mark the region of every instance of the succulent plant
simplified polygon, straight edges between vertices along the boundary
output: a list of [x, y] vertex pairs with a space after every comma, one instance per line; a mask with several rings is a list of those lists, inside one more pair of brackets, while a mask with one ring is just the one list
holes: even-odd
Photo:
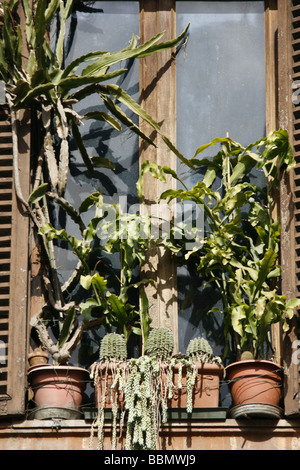
[[241, 360], [253, 360], [254, 358], [253, 353], [249, 351], [244, 351], [241, 355]]
[[114, 333], [109, 333], [104, 336], [101, 342], [99, 357], [100, 361], [104, 361], [108, 360], [109, 361], [113, 360], [124, 361], [127, 359], [127, 352], [126, 341], [125, 336], [120, 334]]
[[212, 348], [206, 339], [202, 337], [198, 337], [191, 340], [187, 348], [187, 356], [193, 360], [197, 361], [208, 362], [216, 362], [220, 363], [221, 359], [217, 356], [213, 356], [213, 352]]
[[174, 348], [174, 339], [172, 331], [168, 328], [162, 327], [156, 327], [151, 330], [148, 337], [146, 348], [146, 354], [152, 357], [156, 357], [165, 360], [171, 356], [173, 352]]

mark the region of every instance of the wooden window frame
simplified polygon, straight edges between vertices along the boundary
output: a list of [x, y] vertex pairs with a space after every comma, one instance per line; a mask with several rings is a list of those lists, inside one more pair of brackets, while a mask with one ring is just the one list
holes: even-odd
[[[140, 60], [140, 104], [161, 126], [162, 133], [168, 137], [176, 145], [176, 82], [175, 49], [169, 49]], [[145, 270], [145, 275], [155, 279], [156, 285], [150, 285], [146, 288], [150, 306], [149, 314], [153, 321], [153, 326], [162, 326], [170, 328], [174, 332], [175, 344], [174, 350], [178, 352], [178, 314], [176, 260], [171, 254], [160, 247], [152, 252]], [[142, 43], [159, 33], [165, 30], [164, 41], [172, 39], [176, 36], [176, 17], [174, 0], [140, 0], [140, 35]], [[140, 165], [146, 160], [153, 161], [160, 165], [166, 165], [176, 170], [176, 157], [162, 141], [159, 136], [155, 136], [157, 147], [150, 146], [141, 141], [140, 150]], [[163, 217], [164, 206], [156, 202], [165, 188], [164, 184], [146, 175], [144, 179], [144, 203], [141, 208], [142, 213], [152, 213], [159, 217]], [[151, 135], [151, 127], [144, 122], [140, 122], [142, 129], [146, 134]], [[174, 185], [174, 179], [169, 178], [169, 187], [176, 189]], [[171, 206], [170, 217], [174, 216], [174, 206]]]
[[[0, 417], [11, 415], [19, 416], [25, 413], [25, 401], [28, 334], [28, 311], [36, 309], [36, 301], [34, 295], [28, 296], [28, 280], [30, 276], [29, 218], [25, 217], [13, 190], [12, 203], [12, 218], [10, 276], [7, 372], [6, 393], [0, 395]], [[292, 0], [273, 0], [265, 0], [266, 76], [266, 132], [280, 127], [288, 129], [290, 135], [294, 135], [294, 118], [291, 100], [293, 75], [292, 52], [291, 17]], [[176, 145], [176, 75], [174, 50], [168, 50], [140, 60], [141, 105], [162, 125], [162, 131]], [[153, 278], [153, 271], [157, 270], [158, 288], [149, 291], [151, 308], [150, 314], [154, 325], [162, 325], [170, 327], [177, 338], [178, 326], [176, 265], [172, 256], [158, 250], [149, 261]], [[291, 172], [282, 182], [278, 204], [282, 227], [282, 292], [291, 297], [298, 295], [295, 255], [295, 225], [293, 191], [295, 180], [295, 172]], [[140, 34], [142, 42], [161, 31], [166, 30], [165, 40], [176, 36], [176, 0], [140, 0]], [[285, 371], [285, 411], [287, 415], [299, 414], [299, 366], [291, 363], [292, 345], [297, 336], [297, 321], [289, 334], [282, 340], [282, 334], [279, 328], [274, 329], [273, 334], [279, 361], [283, 360]], [[24, 195], [29, 194], [30, 184], [30, 158], [29, 115], [20, 115], [18, 120], [19, 132], [19, 170]], [[141, 142], [140, 155], [140, 162], [148, 160], [176, 168], [176, 158], [163, 144], [155, 148]], [[146, 203], [143, 208], [148, 212], [151, 202], [156, 201], [164, 188], [158, 183], [145, 177], [144, 185]], [[141, 123], [147, 133], [147, 124]]]
[[[145, 110], [155, 118], [157, 122], [162, 122], [162, 130], [176, 146], [176, 66], [174, 50], [168, 50], [160, 54], [156, 54], [140, 61], [140, 91], [141, 103]], [[176, 340], [176, 350], [178, 350], [178, 316], [176, 263], [172, 256], [160, 249], [149, 259], [149, 269], [156, 269], [156, 288], [150, 286], [147, 291], [151, 307], [150, 313], [154, 326], [167, 326], [173, 330]], [[278, 52], [278, 13], [277, 0], [265, 0], [265, 36], [266, 100], [266, 133], [278, 128], [278, 68], [277, 64]], [[176, 0], [140, 0], [140, 33], [142, 42], [154, 35], [165, 30], [168, 35], [165, 39], [176, 37]], [[140, 162], [147, 160], [163, 165], [167, 163], [170, 167], [176, 170], [176, 156], [162, 143], [156, 149], [141, 142]], [[146, 176], [144, 180], [144, 195], [146, 202], [146, 211], [150, 213], [150, 205], [155, 204], [165, 187], [161, 182], [153, 182], [152, 176]], [[275, 359], [282, 362], [282, 332], [277, 324], [273, 329], [273, 342], [275, 353]], [[279, 195], [273, 195], [277, 198], [275, 210], [279, 217]], [[169, 187], [176, 184], [173, 179], [169, 179]], [[141, 121], [141, 125], [147, 132], [147, 126]], [[157, 215], [161, 215], [159, 205]], [[153, 278], [153, 272], [149, 275]]]

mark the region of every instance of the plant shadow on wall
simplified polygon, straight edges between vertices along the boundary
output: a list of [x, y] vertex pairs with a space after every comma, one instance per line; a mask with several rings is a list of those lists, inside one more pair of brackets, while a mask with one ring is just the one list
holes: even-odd
[[[131, 334], [146, 335], [151, 321], [147, 314], [147, 300], [143, 289], [144, 279], [135, 282], [133, 271], [144, 263], [144, 253], [149, 247], [149, 238], [136, 235], [136, 228], [142, 224], [147, 228], [148, 222], [136, 216], [121, 212], [119, 204], [105, 204], [100, 190], [91, 194], [77, 208], [66, 196], [67, 179], [70, 175], [70, 138], [75, 143], [87, 172], [92, 176], [103, 168], [114, 171], [115, 165], [106, 155], [90, 156], [81, 133], [81, 126], [86, 119], [105, 123], [117, 131], [127, 128], [150, 145], [155, 145], [126, 114], [124, 108], [148, 123], [167, 145], [176, 153], [176, 149], [160, 131], [160, 126], [120, 86], [110, 83], [112, 79], [126, 74], [123, 64], [127, 61], [141, 58], [179, 45], [186, 34], [188, 28], [179, 36], [173, 40], [162, 42], [163, 33], [158, 34], [144, 44], [138, 44], [138, 39], [134, 34], [123, 50], [115, 52], [93, 51], [75, 59], [65, 67], [64, 61], [66, 48], [66, 21], [80, 3], [72, 0], [61, 2], [57, 0], [31, 2], [27, 0], [11, 0], [2, 3], [3, 26], [0, 39], [0, 75], [6, 86], [6, 95], [12, 121], [14, 173], [16, 195], [27, 216], [31, 219], [35, 242], [41, 250], [44, 305], [31, 320], [32, 337], [37, 338], [40, 346], [49, 353], [54, 366], [66, 366], [66, 373], [70, 374], [69, 362], [73, 352], [80, 345], [84, 331], [104, 325], [108, 331], [115, 329], [122, 332], [127, 341]], [[18, 170], [18, 143], [17, 124], [22, 111], [31, 113], [35, 146], [32, 156], [32, 192], [28, 199], [23, 195]], [[62, 283], [58, 273], [57, 242], [69, 247], [78, 262], [72, 275]], [[82, 115], [75, 111], [75, 105], [91, 94], [99, 101], [99, 108]], [[76, 235], [69, 233], [52, 218], [53, 207], [58, 207], [61, 213], [76, 225]], [[105, 275], [109, 269], [106, 259], [112, 256], [119, 256], [120, 272], [109, 272], [114, 278], [114, 287], [110, 286]], [[57, 39], [54, 47], [50, 47], [48, 36], [51, 24], [57, 18]], [[128, 301], [130, 290], [141, 292], [141, 303], [132, 304]], [[88, 294], [80, 303], [74, 302], [73, 294], [77, 292], [79, 287]], [[25, 27], [23, 32], [19, 19], [22, 14], [25, 18]]]
[[[193, 248], [186, 252], [184, 227], [174, 225], [173, 248], [171, 242], [168, 247], [181, 254], [179, 258], [182, 263], [196, 265], [199, 279], [204, 285], [213, 287], [222, 299], [222, 308], [212, 308], [208, 313], [222, 315], [224, 327], [224, 359], [231, 361], [235, 358], [238, 362], [227, 366], [226, 373], [230, 386], [234, 405], [238, 407], [261, 401], [270, 406], [264, 411], [255, 412], [268, 415], [273, 410], [280, 417], [281, 410], [277, 408], [282, 398], [282, 366], [266, 359], [276, 358], [277, 351], [272, 350], [271, 326], [275, 324], [281, 324], [283, 333], [288, 331], [289, 323], [300, 303], [300, 299], [288, 299], [280, 293], [280, 267], [278, 263], [280, 244], [280, 221], [274, 218], [274, 192], [278, 190], [282, 174], [289, 171], [295, 164], [287, 133], [284, 129], [269, 133], [267, 137], [245, 147], [229, 138], [216, 138], [211, 142], [198, 148], [193, 157], [185, 162], [192, 172], [197, 172], [199, 168], [204, 169], [204, 178], [188, 189], [176, 173], [167, 167], [161, 167], [145, 162], [142, 172], [151, 171], [154, 176], [164, 181], [167, 174], [171, 174], [182, 186], [179, 190], [167, 189], [161, 196], [162, 200], [171, 201], [175, 199], [185, 202], [192, 202], [204, 209], [206, 227], [204, 234], [195, 227], [195, 242]], [[198, 158], [206, 149], [220, 145], [220, 149], [213, 158]], [[266, 183], [265, 188], [259, 186], [253, 177], [257, 171], [263, 173]], [[241, 380], [248, 374], [245, 370], [235, 373], [235, 367], [244, 364], [252, 379], [252, 383]], [[254, 383], [258, 382], [257, 376], [262, 377], [263, 385], [259, 392], [254, 392]], [[253, 396], [242, 397], [241, 388], [249, 389]], [[275, 391], [275, 398], [264, 397], [269, 389]], [[181, 242], [177, 241], [175, 235], [178, 230], [182, 231]], [[216, 178], [220, 178], [221, 183], [212, 188]], [[236, 388], [239, 388], [237, 397], [232, 394]], [[241, 415], [247, 414], [244, 407]], [[268, 370], [258, 369], [265, 366]], [[237, 408], [235, 417], [239, 416]]]

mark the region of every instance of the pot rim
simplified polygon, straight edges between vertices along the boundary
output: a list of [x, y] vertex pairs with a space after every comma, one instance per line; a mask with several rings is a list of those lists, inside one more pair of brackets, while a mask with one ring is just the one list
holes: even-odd
[[264, 364], [268, 365], [272, 365], [276, 368], [282, 370], [283, 370], [283, 366], [275, 362], [270, 360], [260, 359], [251, 359], [247, 360], [236, 361], [232, 363], [231, 363], [225, 367], [225, 371], [229, 370], [227, 369], [232, 369], [241, 365], [247, 365], [262, 364], [262, 367]]
[[[225, 372], [225, 368], [223, 364], [204, 362], [197, 361], [192, 364], [195, 364], [199, 374], [206, 372], [204, 373], [212, 372], [216, 375], [223, 376]], [[117, 365], [123, 367], [127, 366], [127, 362], [121, 361], [123, 362], [116, 363], [107, 361], [107, 362], [101, 364], [100, 367], [102, 371], [106, 369], [107, 367], [108, 366], [113, 365], [113, 367], [109, 367], [108, 371], [110, 371], [114, 369]], [[164, 362], [160, 363], [160, 367], [164, 370], [169, 368], [169, 364]], [[179, 364], [175, 362], [173, 369], [176, 373], [179, 369]], [[182, 364], [184, 369], [186, 364]]]
[[49, 357], [49, 353], [47, 351], [41, 350], [35, 350], [28, 353], [28, 358], [37, 357], [35, 356], [41, 357], [39, 356], [45, 357]]
[[84, 368], [79, 366], [63, 365], [43, 364], [37, 364], [37, 365], [29, 367], [27, 373], [28, 376], [36, 372], [53, 370], [70, 371], [78, 371], [88, 375], [89, 377], [89, 372], [88, 370]]

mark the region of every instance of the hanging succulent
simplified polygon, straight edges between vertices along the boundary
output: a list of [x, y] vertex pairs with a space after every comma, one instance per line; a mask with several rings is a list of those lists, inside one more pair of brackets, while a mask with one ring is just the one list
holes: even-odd
[[129, 374], [125, 389], [125, 409], [128, 413], [127, 418], [127, 426], [125, 448], [126, 450], [135, 449], [142, 449], [155, 450], [158, 446], [159, 422], [160, 381], [160, 370], [159, 363], [154, 357], [143, 356], [130, 362]]
[[127, 357], [127, 350], [125, 337], [126, 336], [114, 333], [109, 334], [105, 335], [101, 343], [99, 357], [100, 361], [125, 361]]
[[127, 348], [125, 336], [115, 333], [111, 333], [104, 336], [101, 343], [99, 355], [99, 362], [95, 362], [91, 367], [90, 376], [93, 381], [95, 388], [95, 400], [97, 405], [98, 411], [96, 419], [92, 426], [91, 441], [92, 442], [94, 429], [97, 428], [98, 432], [98, 449], [101, 450], [103, 445], [103, 439], [104, 411], [106, 407], [111, 407], [113, 417], [112, 436], [112, 449], [116, 449], [116, 439], [117, 417], [118, 409], [123, 400], [123, 393], [126, 381], [125, 376], [126, 370], [128, 366], [127, 357]]
[[[159, 327], [151, 330], [148, 337], [146, 348], [146, 355], [126, 360], [126, 345], [124, 336], [113, 333], [108, 334], [103, 338], [100, 349], [100, 360], [92, 365], [91, 372], [95, 386], [99, 385], [99, 376], [102, 380], [102, 389], [97, 394], [97, 401], [98, 409], [97, 416], [92, 426], [91, 443], [94, 429], [98, 427], [98, 449], [103, 449], [104, 406], [111, 406], [113, 415], [112, 426], [112, 450], [116, 449], [117, 444], [116, 433], [118, 413], [120, 413], [120, 436], [122, 432], [123, 420], [126, 424], [125, 443], [125, 450], [136, 450], [140, 449], [155, 450], [159, 448], [159, 434], [161, 425], [167, 422], [169, 408], [178, 407], [185, 409], [187, 413], [192, 413], [195, 399], [204, 396], [204, 406], [208, 406], [205, 398], [210, 398], [212, 390], [216, 388], [215, 406], [218, 406], [218, 394], [219, 380], [223, 373], [223, 368], [218, 357], [213, 356], [212, 349], [206, 340], [201, 337], [191, 341], [187, 350], [187, 355], [181, 354], [172, 355], [174, 347], [174, 339], [171, 329]], [[110, 393], [110, 401], [106, 398]], [[209, 373], [209, 379], [204, 375]]]

